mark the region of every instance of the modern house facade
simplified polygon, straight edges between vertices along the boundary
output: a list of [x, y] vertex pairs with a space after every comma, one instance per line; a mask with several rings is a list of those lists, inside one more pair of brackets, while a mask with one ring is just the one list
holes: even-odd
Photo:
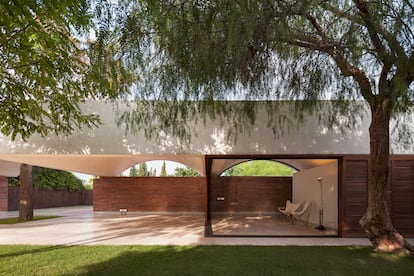
[[[370, 119], [367, 113], [363, 114], [354, 129], [331, 129], [320, 123], [316, 113], [305, 115], [305, 120], [296, 127], [294, 116], [290, 122], [280, 126], [281, 132], [275, 134], [267, 125], [268, 115], [262, 102], [254, 102], [258, 107], [256, 119], [249, 132], [239, 134], [236, 139], [227, 139], [226, 130], [215, 120], [193, 125], [193, 136], [189, 143], [163, 133], [156, 139], [146, 139], [142, 132], [131, 136], [115, 123], [116, 113], [111, 103], [91, 102], [84, 106], [85, 110], [99, 114], [103, 123], [98, 129], [81, 129], [69, 137], [50, 136], [46, 138], [35, 136], [26, 141], [11, 141], [9, 137], [0, 136], [0, 209], [5, 207], [5, 177], [18, 175], [21, 163], [85, 173], [100, 176], [94, 182], [94, 211], [117, 211], [122, 208], [138, 212], [171, 212], [204, 214], [207, 220], [216, 213], [273, 214], [278, 206], [283, 206], [287, 199], [295, 201], [311, 201], [313, 206], [308, 220], [314, 224], [318, 224], [320, 208], [324, 210], [324, 224], [342, 237], [352, 237], [363, 236], [358, 223], [366, 208], [369, 161], [369, 141], [368, 128]], [[388, 203], [393, 221], [397, 229], [407, 236], [414, 237], [414, 146], [393, 141], [391, 145], [391, 170], [388, 189]], [[151, 160], [167, 160], [179, 162], [199, 172], [201, 177], [178, 178], [170, 177], [119, 177], [121, 172], [134, 165]], [[272, 160], [286, 164], [298, 170], [292, 177], [239, 177], [220, 177], [221, 173], [234, 165], [249, 160]], [[281, 111], [288, 102], [275, 102], [275, 109], [280, 104]], [[238, 122], [228, 122], [228, 127]], [[239, 104], [230, 101], [229, 105]]]

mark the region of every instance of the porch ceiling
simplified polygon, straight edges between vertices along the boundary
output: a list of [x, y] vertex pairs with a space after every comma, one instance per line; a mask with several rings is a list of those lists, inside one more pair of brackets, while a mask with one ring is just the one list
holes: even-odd
[[[206, 174], [205, 167], [205, 159], [204, 155], [192, 154], [175, 154], [165, 155], [150, 154], [128, 155], [80, 155], [26, 154], [0, 154], [0, 175], [11, 177], [19, 175], [19, 168], [22, 163], [33, 165], [94, 175], [99, 176], [118, 176], [125, 170], [134, 165], [148, 161], [159, 160], [167, 160], [181, 163], [197, 171], [203, 176]], [[284, 163], [298, 170], [302, 170], [327, 164], [335, 161], [337, 159], [324, 159], [317, 158], [313, 159], [272, 159], [272, 160]], [[211, 171], [211, 175], [218, 175], [225, 170], [237, 164], [252, 159], [213, 159]]]
[[[270, 160], [274, 161], [279, 162], [290, 166], [299, 171], [308, 169], [329, 164], [338, 161], [335, 159], [316, 158], [310, 159], [301, 158], [297, 159], [275, 158]], [[213, 176], [217, 176], [227, 169], [237, 164], [252, 160], [252, 158], [248, 159], [214, 159], [212, 164], [211, 173]]]
[[122, 155], [58, 155], [36, 154], [0, 154], [0, 175], [7, 176], [18, 176], [20, 164], [24, 163], [32, 165], [45, 167], [88, 174], [99, 176], [119, 176], [125, 170], [134, 165], [148, 161], [157, 160], [167, 160], [181, 163], [196, 170], [203, 175], [205, 174], [204, 157], [203, 155]]

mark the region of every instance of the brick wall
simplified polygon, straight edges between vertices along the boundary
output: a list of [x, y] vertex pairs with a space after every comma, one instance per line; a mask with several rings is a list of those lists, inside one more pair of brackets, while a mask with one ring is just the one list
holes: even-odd
[[[274, 213], [277, 207], [285, 205], [287, 199], [292, 200], [292, 177], [216, 177], [211, 179], [211, 183], [209, 191], [209, 198], [210, 210], [212, 214], [217, 213], [267, 213]], [[223, 200], [218, 200], [217, 196], [225, 199]]]
[[153, 212], [205, 212], [206, 184], [206, 178], [202, 177], [102, 177], [94, 180], [94, 211], [119, 211], [120, 208], [126, 208], [130, 211]]
[[8, 185], [7, 178], [3, 176], [0, 176], [0, 211], [7, 211], [8, 209]]

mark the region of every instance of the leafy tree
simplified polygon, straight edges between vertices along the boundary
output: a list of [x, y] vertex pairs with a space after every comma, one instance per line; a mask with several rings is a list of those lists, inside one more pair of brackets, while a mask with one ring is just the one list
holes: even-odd
[[224, 176], [239, 176], [242, 172], [241, 173], [241, 169], [240, 167], [236, 165], [236, 166], [231, 167], [226, 170], [221, 174]]
[[241, 163], [230, 168], [224, 171], [223, 175], [226, 176], [292, 176], [295, 171], [291, 168], [287, 166], [277, 162], [264, 160], [252, 160], [254, 161], [249, 161]]
[[147, 168], [147, 164], [144, 162], [145, 163], [141, 163], [139, 166], [138, 172], [137, 176], [149, 176], [150, 173], [149, 172]]
[[31, 1], [1, 1], [0, 8], [2, 15], [0, 19], [0, 85], [2, 92], [0, 99], [1, 108], [0, 113], [0, 132], [14, 139], [19, 133], [24, 140], [36, 132], [44, 136], [50, 133], [63, 134], [70, 134], [75, 128], [83, 126], [90, 127], [98, 125], [100, 121], [96, 114], [84, 114], [79, 105], [88, 99], [105, 98], [113, 98], [122, 93], [128, 92], [123, 77], [128, 74], [120, 74], [123, 70], [119, 60], [111, 59], [111, 49], [105, 49], [100, 46], [101, 41], [82, 41], [81, 38], [88, 35], [93, 27], [99, 32], [97, 22], [105, 23], [103, 17], [95, 18], [90, 2], [83, 0], [74, 2], [66, 1]]
[[151, 176], [156, 176], [157, 174], [157, 172], [155, 168], [154, 167], [151, 171], [151, 175], [150, 173]]
[[196, 177], [201, 175], [196, 171], [191, 168], [187, 168], [177, 167], [176, 166], [174, 176], [179, 177]]
[[18, 177], [8, 177], [8, 186], [11, 187], [16, 187], [20, 186], [20, 182]]
[[[370, 167], [368, 189], [368, 209], [360, 223], [376, 249], [383, 251], [412, 251], [412, 247], [394, 228], [386, 204], [386, 188], [389, 171], [390, 120], [396, 113], [412, 111], [413, 99], [414, 61], [414, 6], [411, 0], [379, 1], [319, 1], [314, 0], [304, 1], [229, 0], [207, 1], [127, 1], [128, 5], [121, 9], [121, 25], [113, 34], [120, 35], [121, 55], [139, 68], [143, 78], [137, 85], [138, 101], [136, 110], [120, 119], [132, 125], [129, 130], [139, 130], [142, 125], [155, 132], [160, 129], [171, 134], [185, 137], [189, 132], [188, 119], [199, 113], [214, 117], [230, 112], [216, 100], [236, 98], [255, 99], [281, 99], [296, 100], [294, 109], [280, 113], [269, 104], [270, 127], [286, 118], [286, 114], [296, 114], [302, 119], [305, 110], [313, 112], [329, 108], [331, 112], [320, 115], [320, 119], [327, 122], [329, 126], [352, 126], [359, 118], [356, 100], [363, 99], [370, 112], [372, 120], [370, 127]], [[225, 120], [237, 120], [233, 132], [241, 131], [249, 126], [255, 119], [254, 105], [246, 101], [236, 113], [238, 117], [230, 117]], [[319, 99], [331, 99], [330, 105], [322, 103]], [[152, 113], [142, 115], [143, 106]], [[157, 102], [144, 102], [155, 98], [162, 100]], [[203, 100], [196, 105], [188, 100]]]
[[129, 173], [129, 176], [138, 176], [138, 168], [137, 170], [136, 166], [132, 166]]
[[37, 189], [61, 190], [76, 191], [84, 190], [85, 188], [83, 185], [82, 180], [76, 177], [73, 173], [65, 171], [52, 169], [48, 168], [38, 167], [33, 167], [33, 180], [34, 188]]
[[[85, 188], [81, 179], [77, 178], [73, 173], [65, 171], [41, 167], [32, 167], [32, 172], [33, 188], [38, 189], [60, 190], [77, 191], [84, 190]], [[19, 178], [9, 178], [9, 186], [20, 186]]]
[[[85, 113], [79, 105], [89, 99], [111, 99], [127, 92], [130, 75], [123, 69], [121, 60], [114, 57], [114, 46], [105, 35], [111, 13], [108, 1], [59, 1], [29, 0], [27, 1], [0, 1], [0, 86], [1, 90], [0, 101], [0, 132], [14, 139], [19, 135], [25, 140], [35, 133], [45, 136], [49, 134], [70, 134], [77, 127], [95, 127], [101, 122], [95, 114]], [[23, 174], [30, 172], [24, 164], [20, 171], [22, 186], [31, 185], [31, 181], [25, 182], [31, 178]], [[29, 202], [28, 206], [32, 206], [30, 193], [23, 193], [21, 202]], [[93, 30], [99, 38], [94, 41], [85, 39]], [[32, 218], [30, 211], [24, 220]], [[20, 208], [20, 218], [25, 217]], [[20, 191], [30, 190], [25, 188]]]
[[167, 176], [166, 165], [165, 161], [164, 160], [161, 168], [160, 176], [163, 177]]

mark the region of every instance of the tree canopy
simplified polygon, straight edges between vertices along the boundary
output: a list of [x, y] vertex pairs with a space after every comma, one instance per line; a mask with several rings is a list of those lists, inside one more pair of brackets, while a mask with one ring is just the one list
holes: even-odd
[[136, 166], [132, 166], [130, 169], [129, 174], [129, 176], [138, 176], [138, 168], [137, 170]]
[[161, 169], [160, 176], [163, 177], [167, 176], [166, 165], [165, 161], [163, 161]]
[[[320, 114], [319, 118], [330, 126], [336, 125], [348, 127], [353, 125], [358, 110], [354, 100], [363, 100], [369, 108], [372, 120], [370, 127], [370, 175], [368, 185], [368, 209], [360, 223], [377, 250], [414, 250], [393, 227], [386, 203], [386, 191], [389, 169], [390, 120], [396, 113], [412, 111], [414, 102], [414, 6], [411, 0], [379, 1], [323, 1], [315, 0], [305, 1], [229, 0], [207, 1], [127, 1], [120, 14], [120, 25], [114, 35], [119, 35], [121, 54], [141, 74], [141, 80], [135, 86], [138, 102], [135, 109], [121, 118], [133, 130], [146, 124], [146, 131], [156, 130], [184, 136], [188, 130], [186, 122], [196, 114], [206, 114], [212, 117], [227, 114], [226, 106], [216, 101], [234, 99], [295, 100], [295, 109], [288, 113], [296, 114], [299, 121], [304, 115], [304, 109], [316, 113], [321, 99], [331, 100], [331, 112]], [[255, 108], [245, 101], [236, 118], [224, 118], [229, 121], [235, 120], [233, 132], [248, 128], [255, 119]], [[271, 119], [269, 124], [278, 122], [287, 118], [270, 105], [268, 109]], [[146, 103], [145, 113], [142, 100], [159, 100]], [[202, 101], [197, 104], [187, 102], [195, 100]], [[346, 115], [339, 120], [338, 114]]]
[[[109, 4], [105, 1], [94, 2], [85, 0], [75, 1], [44, 1], [30, 0], [26, 1], [0, 1], [0, 92], [0, 132], [15, 139], [18, 134], [25, 140], [35, 133], [45, 136], [50, 133], [61, 134], [70, 134], [75, 128], [84, 126], [89, 127], [98, 125], [100, 121], [97, 115], [83, 111], [79, 105], [89, 99], [106, 99], [115, 98], [127, 92], [129, 75], [121, 65], [121, 61], [114, 56], [114, 50], [108, 41], [103, 48], [104, 33], [99, 30], [107, 30], [101, 26], [108, 26]], [[100, 39], [94, 39], [92, 34], [96, 34]]]
[[228, 169], [221, 174], [224, 176], [292, 176], [295, 170], [283, 164], [274, 161], [262, 160], [252, 160], [250, 161], [244, 162], [236, 165]]
[[[85, 190], [82, 180], [76, 177], [73, 173], [65, 171], [52, 169], [48, 168], [38, 167], [33, 167], [32, 171], [33, 183], [35, 189], [61, 190], [76, 191]], [[18, 177], [14, 178], [9, 178], [9, 186], [19, 186], [20, 182]]]
[[[294, 113], [307, 107], [312, 111], [317, 110], [321, 99], [332, 99], [333, 110], [319, 117], [329, 125], [352, 126], [358, 117], [353, 115], [362, 108], [355, 103], [349, 104], [350, 100], [365, 100], [371, 105], [376, 103], [379, 95], [384, 88], [395, 88], [393, 95], [392, 111], [404, 111], [412, 107], [413, 89], [412, 84], [413, 72], [409, 69], [413, 63], [412, 4], [408, 1], [396, 1], [391, 5], [386, 1], [368, 2], [356, 1], [237, 1], [222, 0], [218, 1], [128, 1], [129, 5], [123, 9], [125, 17], [120, 38], [127, 50], [123, 53], [127, 58], [136, 60], [135, 66], [140, 65], [141, 81], [136, 88], [139, 99], [173, 100], [175, 106], [165, 107], [163, 103], [150, 103], [152, 110], [151, 115], [141, 114], [142, 108], [139, 103], [135, 111], [122, 118], [133, 127], [134, 123], [157, 122], [159, 128], [177, 134], [185, 133], [185, 122], [196, 112], [214, 116], [227, 115], [227, 110], [214, 100], [230, 99], [297, 100]], [[239, 120], [239, 129], [246, 129], [255, 118], [253, 106], [245, 102], [239, 114], [250, 120]], [[184, 100], [204, 100], [196, 108]], [[270, 113], [283, 119], [286, 114], [277, 114], [275, 109], [269, 108]], [[336, 119], [339, 112], [346, 115], [340, 123]]]
[[179, 177], [196, 177], [201, 175], [198, 172], [191, 168], [187, 168], [177, 167], [175, 169], [174, 176]]

